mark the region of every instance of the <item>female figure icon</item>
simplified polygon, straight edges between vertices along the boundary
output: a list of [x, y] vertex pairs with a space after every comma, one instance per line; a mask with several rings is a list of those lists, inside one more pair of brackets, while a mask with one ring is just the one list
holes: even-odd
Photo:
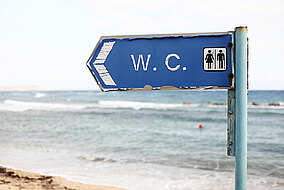
[[208, 50], [208, 53], [205, 58], [206, 62], [208, 65], [208, 69], [212, 69], [212, 65], [214, 58], [213, 53], [212, 55], [211, 50]]

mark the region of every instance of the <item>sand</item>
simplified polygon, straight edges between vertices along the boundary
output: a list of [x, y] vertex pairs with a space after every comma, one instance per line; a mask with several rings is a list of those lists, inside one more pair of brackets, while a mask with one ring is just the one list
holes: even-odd
[[44, 175], [16, 170], [11, 169], [3, 167], [0, 166], [0, 190], [127, 190], [125, 189], [108, 186], [101, 186], [84, 184], [75, 182], [69, 181], [61, 177]]

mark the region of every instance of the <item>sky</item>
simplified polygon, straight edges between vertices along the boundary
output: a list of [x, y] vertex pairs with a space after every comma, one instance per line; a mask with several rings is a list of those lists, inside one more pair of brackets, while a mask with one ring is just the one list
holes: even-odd
[[27, 85], [44, 85], [53, 90], [98, 90], [98, 87], [85, 64], [101, 36], [115, 35], [158, 34], [181, 33], [218, 32], [232, 31], [238, 26], [247, 26], [249, 38], [249, 87], [253, 90], [284, 90], [284, 36], [284, 0], [240, 0], [236, 1], [220, 0], [195, 0], [162, 0], [145, 0], [141, 1], [135, 0], [0, 0], [0, 86]]

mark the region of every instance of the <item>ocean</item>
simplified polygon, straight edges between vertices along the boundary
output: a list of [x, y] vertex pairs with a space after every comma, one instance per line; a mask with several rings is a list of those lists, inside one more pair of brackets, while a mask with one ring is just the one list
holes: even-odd
[[[97, 185], [110, 185], [127, 188], [131, 190], [228, 190], [234, 189], [234, 157], [226, 157], [226, 146], [227, 110], [227, 90], [218, 91], [160, 91], [138, 92], [112, 92], [104, 93], [97, 91], [52, 91], [0, 92], [0, 165], [17, 169], [51, 175], [62, 176], [70, 180]], [[248, 189], [253, 190], [276, 189], [284, 189], [284, 91], [248, 91]]]

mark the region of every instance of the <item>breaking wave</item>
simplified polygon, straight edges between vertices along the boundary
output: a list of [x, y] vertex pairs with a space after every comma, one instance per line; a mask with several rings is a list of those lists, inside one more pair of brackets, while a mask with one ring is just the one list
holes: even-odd
[[46, 94], [42, 93], [36, 93], [34, 97], [37, 98], [41, 98], [46, 96]]
[[48, 111], [57, 110], [72, 110], [76, 109], [76, 110], [85, 108], [86, 106], [81, 105], [69, 104], [48, 103], [38, 102], [29, 102], [13, 100], [5, 100], [1, 106], [0, 105], [0, 110], [5, 111], [10, 111], [21, 112], [29, 110], [50, 110]]
[[159, 103], [145, 102], [127, 101], [100, 101], [97, 103], [101, 106], [99, 107], [110, 108], [131, 108], [136, 110], [145, 109], [153, 109], [164, 110], [168, 109], [179, 108], [185, 106], [182, 104], [173, 104]]
[[38, 110], [57, 111], [80, 110], [84, 109], [99, 108], [109, 108], [116, 109], [125, 108], [137, 110], [144, 109], [151, 109], [164, 110], [178, 108], [185, 106], [182, 104], [171, 104], [155, 103], [145, 102], [123, 101], [98, 101], [97, 103], [85, 104], [78, 104], [62, 103], [58, 103], [36, 102], [32, 102], [13, 100], [5, 100], [0, 107], [1, 112], [2, 111], [10, 111], [21, 112], [29, 110]]
[[[93, 103], [77, 104], [69, 102], [63, 103], [36, 102], [21, 101], [15, 100], [10, 100], [8, 99], [1, 103], [0, 104], [0, 111], [8, 111], [21, 112], [29, 110], [64, 111], [71, 111], [82, 110], [86, 109], [87, 111], [91, 109], [128, 109], [139, 110], [143, 109], [162, 110], [177, 110], [189, 108], [200, 107], [208, 108], [213, 107], [211, 108], [218, 107], [226, 107], [226, 104], [216, 103], [200, 104], [187, 102], [179, 103], [158, 103], [150, 102], [128, 101], [104, 100]], [[251, 104], [247, 106], [252, 109], [259, 108], [269, 108], [273, 107], [272, 113], [278, 110], [283, 111], [284, 106], [272, 106], [261, 104], [263, 105], [251, 105]], [[258, 111], [260, 112], [266, 111], [262, 109]]]

